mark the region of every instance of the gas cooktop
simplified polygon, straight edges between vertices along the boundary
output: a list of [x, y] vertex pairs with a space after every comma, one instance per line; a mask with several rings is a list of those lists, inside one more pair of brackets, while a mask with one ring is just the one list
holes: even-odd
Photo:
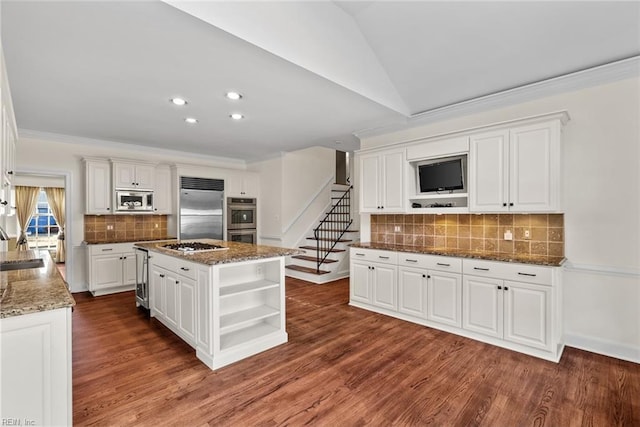
[[182, 253], [188, 254], [206, 252], [213, 251], [217, 251], [228, 250], [229, 248], [223, 246], [212, 244], [197, 242], [185, 242], [181, 243], [168, 244], [163, 245], [164, 248]]

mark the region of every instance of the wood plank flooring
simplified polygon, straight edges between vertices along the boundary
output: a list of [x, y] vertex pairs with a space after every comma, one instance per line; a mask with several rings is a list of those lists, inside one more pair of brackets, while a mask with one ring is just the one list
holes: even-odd
[[142, 311], [135, 308], [133, 292], [93, 298], [88, 294], [75, 294], [77, 305], [73, 315], [73, 404], [75, 425], [160, 425], [273, 426], [277, 425], [356, 426], [422, 425], [449, 426], [576, 426], [640, 426], [640, 365], [570, 348], [566, 349], [560, 363], [556, 364], [348, 306], [348, 280], [343, 280], [322, 286], [288, 278], [286, 285], [288, 343], [213, 372], [196, 358], [195, 351]]

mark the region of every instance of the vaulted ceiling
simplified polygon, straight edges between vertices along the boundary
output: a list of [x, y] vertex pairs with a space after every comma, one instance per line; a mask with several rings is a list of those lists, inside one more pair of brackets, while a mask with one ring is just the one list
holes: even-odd
[[[3, 0], [0, 7], [2, 41], [19, 129], [127, 143], [251, 161], [279, 152], [319, 145], [345, 150], [358, 148], [357, 132], [406, 123], [418, 115], [457, 103], [604, 64], [640, 55], [640, 2], [585, 1], [551, 2], [404, 2], [400, 1], [234, 2], [145, 1], [37, 2]], [[223, 96], [230, 89], [242, 93], [242, 100], [232, 101]], [[174, 97], [184, 97], [189, 103], [181, 108], [168, 101]], [[235, 122], [228, 116], [237, 111], [245, 117]], [[184, 123], [187, 116], [197, 118], [197, 124]]]

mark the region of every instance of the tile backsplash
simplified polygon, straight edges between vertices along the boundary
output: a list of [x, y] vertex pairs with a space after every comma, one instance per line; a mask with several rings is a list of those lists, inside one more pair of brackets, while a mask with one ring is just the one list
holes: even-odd
[[153, 238], [162, 239], [167, 237], [167, 215], [84, 215], [84, 239], [89, 242], [96, 243], [104, 242], [131, 241], [138, 239], [151, 239]]
[[[564, 256], [564, 221], [563, 214], [400, 214], [396, 215], [371, 215], [371, 242], [376, 243], [400, 244], [433, 248], [441, 248], [538, 255]], [[511, 231], [514, 240], [505, 240], [504, 235], [507, 230]]]

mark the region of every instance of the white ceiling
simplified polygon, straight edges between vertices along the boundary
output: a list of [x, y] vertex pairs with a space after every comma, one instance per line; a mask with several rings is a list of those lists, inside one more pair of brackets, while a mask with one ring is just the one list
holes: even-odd
[[[419, 113], [640, 54], [640, 2], [401, 2], [397, 1], [327, 2], [187, 2], [183, 1], [107, 2], [20, 2], [2, 0], [1, 10], [2, 38], [18, 125], [20, 129], [136, 144], [214, 156], [254, 160], [316, 144], [347, 150], [358, 147], [354, 132], [404, 123]], [[245, 97], [237, 103], [222, 97], [229, 90], [239, 90]], [[169, 97], [184, 96], [190, 103], [182, 108], [169, 104]], [[247, 118], [236, 123], [227, 116], [238, 110]], [[196, 116], [198, 125], [187, 125], [182, 118]]]

